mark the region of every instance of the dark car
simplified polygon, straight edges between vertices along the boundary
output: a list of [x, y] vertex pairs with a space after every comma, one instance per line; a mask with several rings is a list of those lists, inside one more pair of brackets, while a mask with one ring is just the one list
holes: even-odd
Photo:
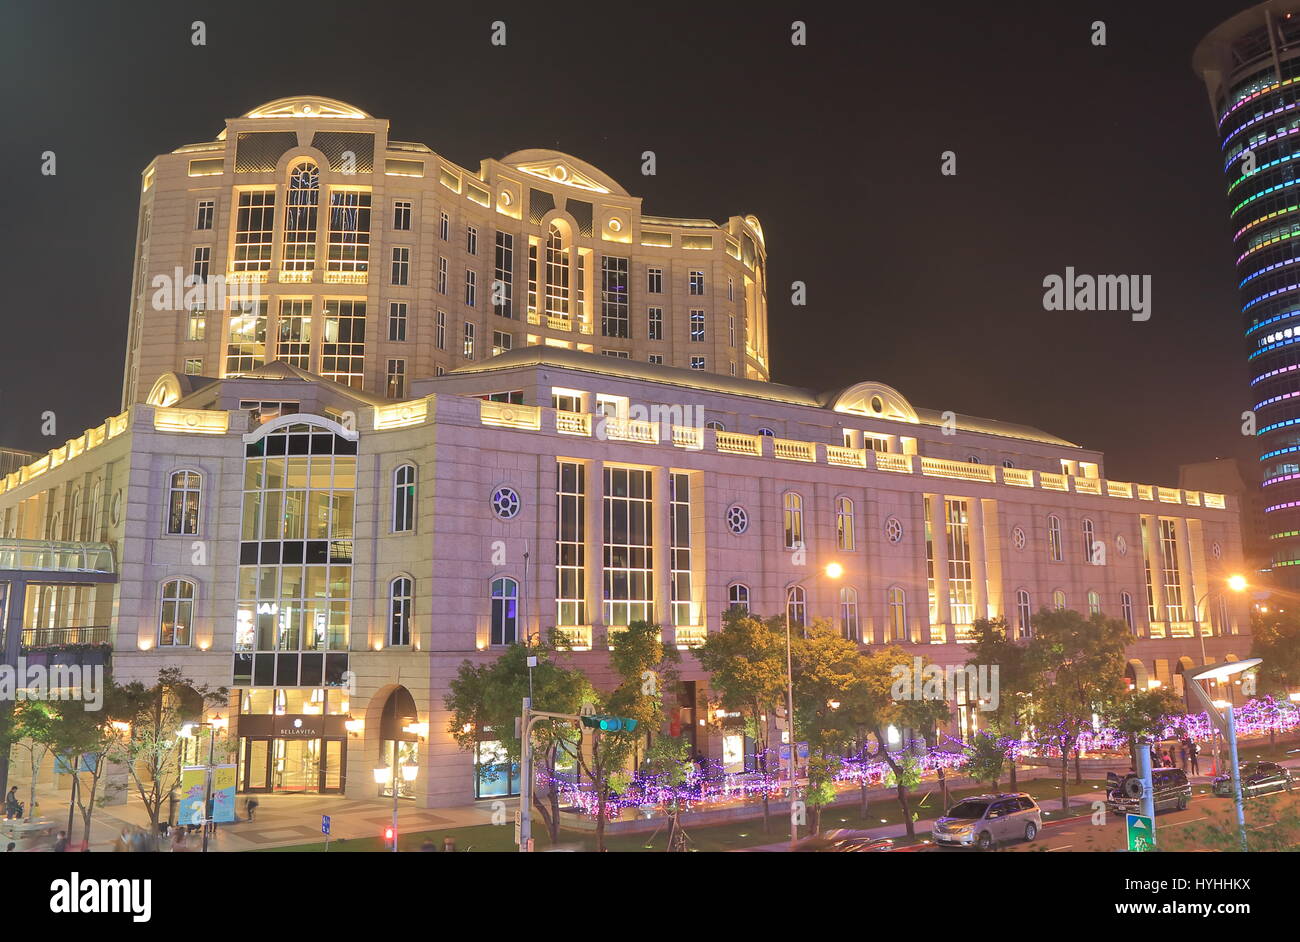
[[892, 851], [895, 843], [891, 838], [872, 837], [865, 832], [842, 829], [835, 829], [820, 835], [806, 838], [798, 842], [793, 849], [797, 852], [881, 852]]
[[[1191, 798], [1191, 786], [1184, 771], [1176, 768], [1158, 768], [1152, 770], [1153, 805], [1155, 811], [1174, 809], [1182, 810], [1188, 806]], [[1108, 789], [1106, 802], [1109, 808], [1116, 813], [1141, 813], [1142, 809], [1140, 775], [1131, 771], [1125, 775], [1116, 778], [1116, 782]]]
[[[1257, 761], [1241, 763], [1239, 769], [1243, 799], [1278, 791], [1292, 792], [1294, 781], [1290, 771], [1284, 767], [1272, 762]], [[1226, 773], [1215, 778], [1212, 784], [1213, 795], [1232, 798], [1233, 790], [1231, 775]]]

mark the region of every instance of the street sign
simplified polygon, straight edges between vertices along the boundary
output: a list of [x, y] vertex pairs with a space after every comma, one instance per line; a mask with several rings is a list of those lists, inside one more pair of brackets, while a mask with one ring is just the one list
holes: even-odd
[[806, 742], [801, 742], [797, 744], [797, 755], [800, 760], [807, 760], [809, 756], [809, 744]]
[[321, 826], [321, 831], [323, 835], [331, 835], [331, 819], [329, 815], [322, 815]]
[[1141, 852], [1153, 850], [1156, 844], [1155, 835], [1154, 818], [1128, 813], [1126, 817], [1126, 829], [1128, 850], [1132, 852]]

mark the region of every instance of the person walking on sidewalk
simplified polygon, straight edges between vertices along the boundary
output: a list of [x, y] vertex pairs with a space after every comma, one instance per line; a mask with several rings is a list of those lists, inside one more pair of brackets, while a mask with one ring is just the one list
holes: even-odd
[[1200, 750], [1200, 745], [1192, 740], [1189, 747], [1189, 756], [1191, 771], [1192, 774], [1199, 774], [1199, 763], [1198, 759]]

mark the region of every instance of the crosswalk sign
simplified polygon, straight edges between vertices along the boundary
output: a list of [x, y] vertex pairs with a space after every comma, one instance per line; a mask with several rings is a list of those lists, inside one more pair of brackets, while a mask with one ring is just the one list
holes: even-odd
[[1141, 852], [1153, 850], [1155, 846], [1155, 830], [1153, 818], [1137, 814], [1129, 813], [1126, 817], [1126, 827], [1128, 850], [1132, 852]]

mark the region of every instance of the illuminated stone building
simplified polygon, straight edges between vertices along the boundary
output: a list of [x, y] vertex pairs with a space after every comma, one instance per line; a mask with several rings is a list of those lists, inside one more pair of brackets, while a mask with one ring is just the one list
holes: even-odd
[[[1243, 564], [1236, 502], [1217, 494], [1107, 480], [1102, 454], [1030, 427], [918, 407], [899, 391], [872, 381], [823, 394], [767, 381], [762, 233], [751, 216], [713, 223], [650, 218], [606, 175], [559, 153], [528, 150], [468, 173], [421, 146], [388, 142], [385, 123], [325, 99], [284, 99], [231, 122], [220, 140], [163, 155], [146, 169], [124, 412], [0, 479], [0, 567], [40, 569], [21, 605], [21, 635], [34, 653], [65, 643], [111, 643], [115, 679], [153, 681], [162, 665], [233, 691], [225, 715], [239, 744], [239, 789], [377, 796], [373, 770], [394, 759], [419, 767], [409, 795], [422, 806], [452, 805], [511, 791], [511, 778], [475, 774], [499, 758], [489, 730], [476, 753], [460, 751], [448, 732], [444, 696], [461, 662], [493, 658], [506, 644], [556, 628], [596, 686], [609, 685], [609, 634], [637, 619], [652, 620], [684, 655], [681, 695], [667, 706], [696, 749], [740, 773], [750, 752], [741, 732], [710, 724], [708, 680], [690, 654], [731, 608], [827, 621], [861, 645], [897, 644], [946, 666], [964, 664], [973, 620], [1004, 616], [1022, 638], [1041, 607], [1107, 613], [1128, 623], [1131, 684], [1181, 686], [1185, 669], [1249, 653], [1247, 609], [1221, 587]], [[211, 272], [243, 277], [256, 291], [252, 308], [169, 311], [149, 303], [153, 275], [190, 267], [205, 251]], [[512, 243], [510, 317], [485, 304], [500, 235]], [[102, 545], [100, 571], [74, 580], [64, 544]], [[604, 336], [611, 310], [597, 291], [628, 297], [629, 336]], [[469, 269], [481, 293], [474, 305], [437, 287], [443, 259], [459, 285]], [[409, 285], [393, 285], [390, 265], [409, 248]], [[495, 356], [477, 343], [498, 330], [515, 338]], [[958, 702], [952, 728], [971, 730], [978, 710]], [[601, 288], [612, 257], [629, 278], [623, 287]], [[651, 339], [646, 313], [662, 308], [663, 339]], [[704, 341], [691, 338], [694, 304], [705, 312]], [[404, 383], [386, 377], [392, 359], [405, 361]], [[347, 230], [368, 201], [371, 223]], [[537, 250], [535, 305], [529, 256]]]
[[388, 398], [403, 398], [414, 378], [432, 376], [527, 345], [546, 345], [745, 378], [768, 379], [765, 247], [761, 225], [753, 216], [733, 216], [725, 223], [644, 215], [638, 199], [599, 169], [568, 155], [538, 148], [482, 161], [477, 171], [461, 167], [421, 144], [389, 140], [388, 122], [331, 99], [303, 97], [274, 101], [229, 121], [215, 140], [157, 156], [143, 171], [123, 405], [143, 400], [157, 377], [170, 371], [228, 378], [277, 360]]

